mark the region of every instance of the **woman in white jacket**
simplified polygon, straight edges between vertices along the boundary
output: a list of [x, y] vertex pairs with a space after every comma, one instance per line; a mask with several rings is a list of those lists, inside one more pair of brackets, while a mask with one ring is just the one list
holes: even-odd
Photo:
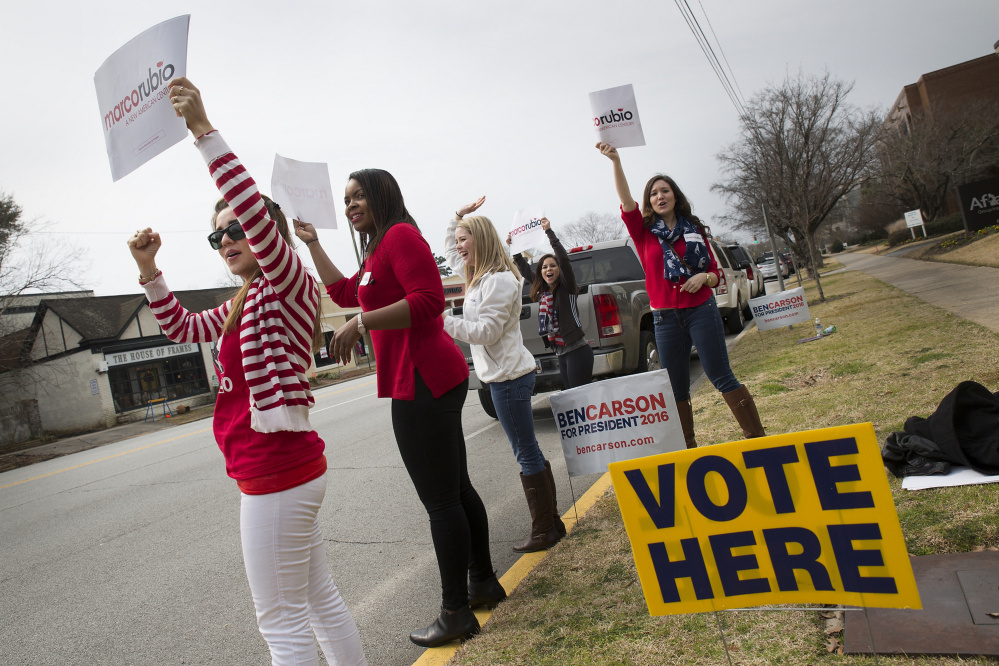
[[449, 225], [445, 241], [445, 256], [451, 268], [465, 278], [466, 288], [462, 317], [445, 316], [444, 328], [452, 337], [470, 343], [474, 368], [480, 381], [488, 385], [497, 416], [510, 442], [521, 469], [520, 476], [532, 519], [532, 529], [526, 540], [512, 547], [515, 552], [533, 552], [550, 548], [565, 534], [565, 528], [557, 512], [555, 488], [550, 465], [540, 450], [535, 434], [531, 401], [535, 383], [535, 360], [524, 345], [519, 320], [522, 304], [523, 279], [505, 249], [493, 224], [485, 216], [463, 217], [478, 209], [485, 202], [484, 198], [460, 208]]

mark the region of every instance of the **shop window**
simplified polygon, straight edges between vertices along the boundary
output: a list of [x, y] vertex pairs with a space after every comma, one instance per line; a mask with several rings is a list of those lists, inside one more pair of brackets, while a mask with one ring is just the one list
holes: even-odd
[[201, 354], [197, 353], [153, 362], [109, 368], [108, 376], [116, 412], [122, 412], [145, 407], [148, 401], [163, 398], [171, 401], [201, 394], [208, 393], [210, 389]]
[[323, 333], [324, 339], [323, 347], [314, 354], [314, 359], [316, 367], [318, 368], [335, 364], [329, 353], [329, 346], [335, 335], [335, 331], [329, 331]]

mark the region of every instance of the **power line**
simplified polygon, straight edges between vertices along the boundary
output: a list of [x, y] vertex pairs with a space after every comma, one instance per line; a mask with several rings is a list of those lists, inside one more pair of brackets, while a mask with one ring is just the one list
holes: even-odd
[[[735, 77], [729, 66], [731, 78], [718, 58], [711, 44], [686, 0], [673, 0], [684, 19], [730, 100], [740, 116], [744, 117], [746, 113], [741, 97], [741, 90], [737, 90], [737, 84], [733, 84]], [[712, 27], [712, 32], [721, 52], [720, 42]], [[702, 4], [701, 7], [707, 21], [707, 15]]]
[[727, 57], [715, 32], [703, 4], [699, 0], [698, 3], [713, 35], [727, 67], [732, 77], [732, 80], [739, 94], [739, 97], [743, 104], [745, 103], [745, 98], [736, 79], [733, 71], [727, 59]]
[[745, 110], [739, 97], [729, 77], [714, 51], [711, 44], [686, 0], [675, 0], [676, 3], [704, 54], [733, 104], [740, 115], [745, 115]]

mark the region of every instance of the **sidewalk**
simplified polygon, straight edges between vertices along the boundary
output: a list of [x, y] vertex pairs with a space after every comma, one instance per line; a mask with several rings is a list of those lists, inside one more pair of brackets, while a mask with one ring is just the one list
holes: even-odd
[[[22, 467], [46, 460], [106, 445], [193, 421], [210, 418], [213, 414], [214, 403], [196, 407], [186, 414], [165, 418], [160, 413], [154, 421], [128, 423], [93, 432], [67, 437], [41, 444], [26, 443], [23, 448], [14, 448], [5, 452], [0, 452], [0, 472]], [[314, 388], [315, 390], [375, 373], [374, 369], [369, 370], [361, 368], [362, 372], [324, 383]]]
[[999, 332], [999, 269], [987, 267], [974, 267], [965, 265], [907, 259], [894, 252], [887, 255], [844, 253], [836, 255], [836, 259], [844, 265], [846, 270], [859, 270], [955, 315]]
[[127, 423], [102, 430], [64, 438], [32, 446], [29, 442], [27, 447], [0, 454], [0, 472], [18, 468], [46, 460], [106, 445], [197, 420], [212, 417], [214, 403], [193, 409], [188, 414], [175, 416], [168, 419], [160, 415], [155, 421]]

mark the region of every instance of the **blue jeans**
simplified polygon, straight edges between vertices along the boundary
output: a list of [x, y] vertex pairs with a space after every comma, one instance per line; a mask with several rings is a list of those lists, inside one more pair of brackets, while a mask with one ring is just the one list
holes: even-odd
[[545, 471], [545, 459], [540, 450], [535, 434], [531, 401], [535, 384], [535, 374], [532, 370], [521, 377], [503, 382], [490, 383], [489, 387], [497, 417], [509, 440], [516, 458], [521, 468], [521, 473], [526, 476]]
[[728, 357], [723, 324], [713, 295], [706, 302], [696, 307], [654, 311], [654, 329], [656, 342], [662, 366], [667, 369], [676, 402], [690, 400], [690, 356], [692, 344], [696, 345], [704, 373], [720, 393], [728, 393], [738, 389], [741, 385], [731, 370]]

